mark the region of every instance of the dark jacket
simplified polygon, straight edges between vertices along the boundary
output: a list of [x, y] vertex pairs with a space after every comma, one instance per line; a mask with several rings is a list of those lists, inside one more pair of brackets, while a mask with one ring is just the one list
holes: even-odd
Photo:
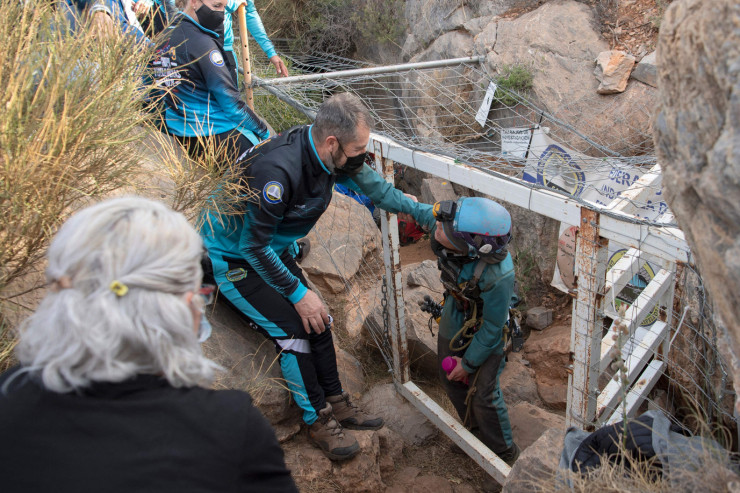
[[431, 206], [411, 201], [366, 164], [353, 176], [332, 174], [319, 157], [312, 139], [311, 126], [300, 126], [291, 129], [258, 144], [248, 151], [244, 159], [244, 174], [251, 190], [256, 193], [256, 197], [246, 203], [244, 216], [231, 215], [222, 217], [214, 210], [208, 211], [200, 232], [210, 255], [246, 260], [270, 286], [295, 304], [307, 293], [307, 287], [280, 261], [280, 256], [297, 240], [306, 236], [329, 206], [335, 183], [341, 183], [368, 196], [375, 205], [387, 211], [408, 213], [418, 217], [431, 217]]
[[285, 492], [297, 491], [284, 461], [283, 452], [269, 423], [253, 405], [247, 393], [231, 390], [214, 391], [201, 388], [173, 388], [163, 379], [147, 374], [118, 384], [99, 383], [80, 394], [50, 392], [25, 375], [13, 379], [5, 386], [14, 369], [0, 376], [0, 460], [3, 492], [107, 492]]
[[156, 59], [152, 62], [156, 86], [169, 89], [164, 99], [165, 107], [165, 123], [169, 133], [182, 137], [191, 137], [213, 135], [237, 129], [255, 143], [269, 136], [268, 128], [243, 101], [230, 73], [219, 35], [203, 27], [184, 13], [180, 13], [165, 31], [165, 40], [158, 46]]

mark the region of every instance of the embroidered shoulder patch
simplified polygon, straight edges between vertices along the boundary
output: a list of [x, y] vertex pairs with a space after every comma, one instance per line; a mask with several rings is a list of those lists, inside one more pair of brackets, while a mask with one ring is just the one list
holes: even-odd
[[276, 181], [271, 181], [266, 183], [263, 189], [263, 197], [268, 203], [272, 204], [276, 204], [280, 202], [282, 198], [283, 192], [283, 185]]
[[227, 271], [225, 276], [228, 281], [232, 282], [236, 282], [243, 279], [247, 278], [247, 273], [246, 269], [242, 268], [238, 268]]
[[216, 66], [220, 67], [224, 65], [224, 60], [222, 54], [217, 50], [212, 50], [209, 55], [209, 58], [212, 63]]

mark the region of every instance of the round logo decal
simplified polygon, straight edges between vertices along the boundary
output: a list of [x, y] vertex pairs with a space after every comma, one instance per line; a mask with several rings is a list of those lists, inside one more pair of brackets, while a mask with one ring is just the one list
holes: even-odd
[[[614, 309], [618, 311], [620, 306], [624, 303], [629, 307], [637, 298], [642, 291], [652, 279], [655, 275], [655, 273], [650, 265], [645, 261], [640, 269], [616, 297], [614, 305]], [[659, 316], [659, 307], [657, 304], [640, 324], [643, 327], [648, 327], [658, 320]], [[628, 249], [620, 249], [612, 254], [608, 262], [607, 269], [611, 269], [615, 265], [618, 260], [622, 258]]]
[[224, 65], [224, 60], [222, 55], [218, 50], [214, 50], [210, 52], [209, 57], [212, 63], [216, 66], [220, 67]]
[[266, 183], [263, 189], [263, 197], [268, 203], [272, 204], [276, 204], [280, 202], [282, 198], [283, 192], [283, 185], [276, 181], [271, 181]]
[[247, 277], [247, 273], [246, 269], [242, 268], [237, 268], [228, 271], [225, 276], [228, 281], [232, 282], [236, 282], [241, 280]]

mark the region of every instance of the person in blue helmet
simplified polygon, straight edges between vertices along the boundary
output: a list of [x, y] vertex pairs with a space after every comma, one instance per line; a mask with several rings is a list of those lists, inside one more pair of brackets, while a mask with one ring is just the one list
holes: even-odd
[[[513, 439], [508, 413], [499, 385], [499, 378], [505, 364], [504, 347], [504, 329], [509, 317], [509, 308], [514, 292], [515, 278], [513, 260], [507, 249], [511, 234], [511, 216], [504, 207], [490, 199], [464, 196], [456, 201], [444, 201], [436, 203], [432, 211], [436, 221], [430, 236], [432, 248], [437, 257], [443, 285], [445, 289], [443, 306], [439, 321], [438, 354], [442, 382], [463, 423], [487, 446], [510, 466], [519, 455], [519, 450]], [[443, 370], [444, 358], [451, 358], [453, 363]]]
[[228, 65], [223, 47], [223, 39], [218, 33], [223, 31], [226, 4], [228, 0], [184, 0], [177, 5], [183, 9], [165, 30], [153, 64], [156, 87], [165, 89], [163, 118], [164, 130], [178, 139], [193, 157], [203, 152], [203, 145], [213, 145], [214, 149], [227, 148], [235, 158], [271, 134], [267, 124], [242, 100]]
[[344, 184], [367, 195], [377, 207], [396, 212], [413, 213], [414, 217], [426, 217], [434, 224], [430, 205], [415, 202], [396, 189], [365, 163], [367, 147], [373, 122], [372, 115], [360, 99], [346, 92], [331, 97], [320, 106], [314, 124], [295, 127], [255, 146], [240, 161], [244, 174], [233, 177], [238, 181], [244, 180], [253, 192], [243, 203], [243, 214], [220, 215], [217, 207], [211, 207], [203, 221], [201, 232], [221, 299], [227, 301], [246, 318], [250, 326], [264, 334], [274, 342], [285, 381], [302, 412], [311, 440], [332, 460], [347, 460], [360, 452], [356, 437], [342, 429], [374, 430], [384, 426], [383, 418], [369, 414], [358, 407], [343, 389], [339, 378], [328, 309], [309, 285], [295, 259], [294, 243], [309, 232], [329, 206], [335, 183]]

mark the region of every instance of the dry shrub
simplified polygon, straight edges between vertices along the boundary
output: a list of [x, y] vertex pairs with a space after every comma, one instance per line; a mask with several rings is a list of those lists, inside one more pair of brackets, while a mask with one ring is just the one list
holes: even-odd
[[[28, 275], [43, 270], [42, 258], [50, 238], [70, 213], [102, 197], [115, 193], [143, 193], [163, 201], [193, 217], [234, 159], [226, 149], [205, 145], [205, 151], [197, 164], [185, 158], [178, 143], [156, 130], [156, 118], [146, 84], [152, 50], [136, 44], [133, 37], [117, 32], [105, 37], [95, 37], [85, 25], [76, 33], [70, 32], [61, 12], [55, 11], [52, 1], [28, 0], [24, 2], [0, 2], [0, 105], [0, 208], [3, 212], [0, 221], [0, 371], [11, 364], [12, 332], [19, 319], [18, 309], [26, 313], [34, 307], [19, 297], [43, 285], [43, 277]], [[228, 196], [234, 188], [226, 185], [221, 193]]]

